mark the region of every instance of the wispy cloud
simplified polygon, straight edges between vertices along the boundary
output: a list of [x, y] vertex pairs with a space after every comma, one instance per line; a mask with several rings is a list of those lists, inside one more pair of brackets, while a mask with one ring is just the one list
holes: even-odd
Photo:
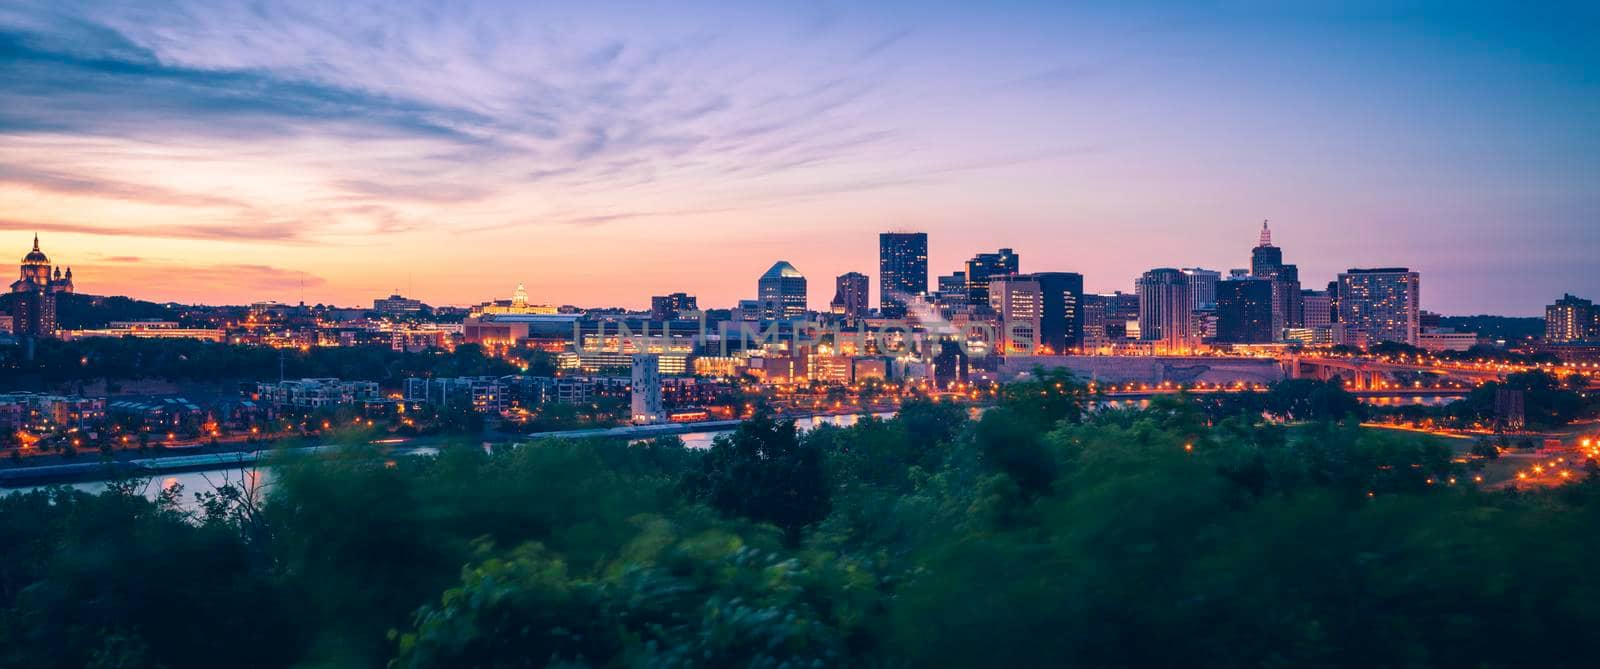
[[[417, 220], [478, 230], [504, 227], [506, 210], [521, 208], [537, 220], [592, 225], [628, 218], [613, 213], [622, 199], [667, 200], [671, 211], [723, 210], [715, 195], [738, 183], [870, 163], [868, 153], [894, 144], [897, 134], [866, 119], [861, 109], [885, 83], [860, 67], [915, 35], [908, 27], [855, 36], [834, 29], [842, 17], [833, 10], [798, 12], [794, 48], [852, 53], [845, 63], [807, 72], [777, 53], [753, 52], [750, 37], [706, 31], [681, 35], [560, 29], [565, 19], [502, 6], [469, 7], [447, 14], [425, 5], [383, 3], [382, 9], [294, 3], [259, 6], [175, 1], [135, 7], [97, 2], [19, 5], [0, 14], [0, 137], [95, 137], [122, 143], [122, 156], [100, 154], [102, 163], [141, 153], [144, 144], [209, 151], [223, 176], [241, 168], [226, 195], [215, 183], [170, 187], [126, 169], [115, 177], [95, 172], [84, 159], [40, 166], [10, 161], [0, 164], [0, 182], [92, 200], [115, 199], [153, 206], [201, 209], [154, 227], [73, 221], [59, 215], [27, 217], [42, 228], [98, 234], [293, 243], [345, 234], [395, 234], [417, 229]], [[32, 156], [50, 156], [52, 146], [41, 145]], [[451, 206], [448, 217], [430, 209]], [[251, 163], [271, 167], [251, 174]]]

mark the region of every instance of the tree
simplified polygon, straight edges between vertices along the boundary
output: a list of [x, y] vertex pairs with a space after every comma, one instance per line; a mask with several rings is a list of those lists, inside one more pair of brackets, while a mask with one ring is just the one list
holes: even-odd
[[802, 529], [826, 516], [830, 507], [829, 487], [821, 453], [817, 448], [800, 440], [793, 420], [777, 420], [767, 407], [761, 407], [754, 416], [744, 422], [730, 435], [718, 436], [702, 459], [700, 470], [686, 479], [686, 489], [691, 497], [705, 502], [725, 514], [770, 523], [782, 529], [791, 544], [798, 542]]

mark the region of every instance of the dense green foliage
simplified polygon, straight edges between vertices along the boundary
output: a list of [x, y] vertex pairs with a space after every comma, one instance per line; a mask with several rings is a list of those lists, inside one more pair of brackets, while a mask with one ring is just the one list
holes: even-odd
[[387, 459], [359, 448], [278, 465], [263, 505], [230, 488], [193, 512], [130, 494], [37, 493], [0, 500], [0, 665], [46, 667], [356, 666], [361, 667], [724, 666], [1075, 666], [1438, 667], [1593, 666], [1600, 599], [1592, 564], [1600, 552], [1600, 481], [1539, 493], [1491, 493], [1452, 483], [1456, 464], [1437, 440], [1312, 417], [1350, 415], [1320, 387], [1286, 389], [1281, 399], [1307, 422], [1293, 426], [1264, 422], [1254, 408], [1222, 414], [1190, 398], [1164, 398], [1145, 409], [1085, 411], [1085, 394], [1070, 378], [1044, 377], [1008, 389], [1001, 404], [976, 420], [960, 405], [913, 401], [896, 417], [796, 433], [792, 424], [762, 415], [702, 452], [669, 438], [644, 443], [548, 442], [494, 452], [463, 445], [430, 457]]
[[[106, 297], [72, 293], [56, 295], [56, 314], [58, 326], [65, 329], [85, 329], [104, 328], [114, 321], [159, 320], [180, 321], [180, 311], [170, 306], [121, 296]], [[13, 314], [15, 297], [11, 293], [0, 294], [0, 309]]]
[[1504, 380], [1489, 382], [1475, 388], [1463, 399], [1442, 406], [1430, 407], [1411, 405], [1392, 408], [1387, 411], [1414, 421], [1431, 420], [1439, 424], [1458, 427], [1496, 426], [1497, 393], [1504, 389], [1522, 394], [1524, 415], [1527, 428], [1535, 430], [1548, 430], [1564, 426], [1574, 421], [1600, 415], [1600, 393], [1586, 391], [1587, 381], [1579, 376], [1563, 380], [1543, 370], [1508, 374]]

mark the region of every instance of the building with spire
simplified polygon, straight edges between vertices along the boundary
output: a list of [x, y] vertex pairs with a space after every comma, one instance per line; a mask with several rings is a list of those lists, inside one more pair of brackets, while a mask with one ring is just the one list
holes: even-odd
[[11, 285], [13, 296], [13, 334], [22, 337], [50, 337], [55, 335], [57, 329], [56, 314], [56, 295], [62, 293], [73, 293], [74, 288], [71, 268], [52, 267], [50, 259], [41, 251], [37, 233], [34, 237], [32, 250], [20, 261], [20, 278]]
[[1285, 328], [1297, 328], [1302, 326], [1304, 321], [1302, 297], [1297, 265], [1284, 263], [1282, 249], [1273, 245], [1268, 220], [1263, 220], [1258, 245], [1252, 251], [1251, 275], [1255, 278], [1270, 281], [1272, 285], [1272, 330], [1274, 340], [1282, 339]]

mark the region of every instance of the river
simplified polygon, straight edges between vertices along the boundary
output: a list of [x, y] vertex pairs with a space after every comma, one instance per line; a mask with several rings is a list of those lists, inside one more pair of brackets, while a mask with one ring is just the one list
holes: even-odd
[[[163, 490], [182, 485], [184, 491], [183, 498], [186, 507], [193, 507], [193, 493], [213, 490], [217, 486], [228, 483], [239, 484], [246, 476], [263, 491], [270, 487], [272, 473], [264, 468], [244, 468], [231, 468], [156, 475], [149, 479], [144, 490], [146, 496], [153, 499]], [[862, 418], [857, 414], [797, 418], [796, 423], [801, 430], [808, 430], [822, 424], [846, 427], [853, 425]], [[1383, 397], [1363, 399], [1369, 403], [1385, 406], [1405, 404], [1435, 405], [1446, 403], [1455, 398], [1419, 397]], [[729, 433], [731, 429], [721, 429], [677, 434], [687, 447], [699, 449], [708, 448], [717, 436]], [[89, 481], [61, 485], [93, 493], [104, 491], [108, 484], [104, 481]], [[1106, 400], [1104, 406], [1145, 408], [1149, 405], [1149, 399]], [[33, 487], [0, 488], [0, 494], [38, 490], [54, 486], [31, 486]], [[411, 450], [412, 455], [426, 455], [437, 451], [427, 448]], [[873, 414], [883, 418], [893, 416], [890, 412]], [[982, 410], [974, 407], [973, 412], [978, 414]]]
[[[247, 482], [263, 492], [270, 488], [272, 476], [269, 469], [256, 467], [242, 468], [231, 468], [155, 475], [147, 480], [143, 491], [146, 497], [154, 499], [164, 490], [182, 485], [183, 506], [191, 510], [195, 508], [194, 493], [207, 492], [225, 484], [239, 485]], [[0, 488], [0, 495], [16, 492], [23, 493], [61, 486], [97, 494], [107, 489], [108, 481], [87, 481], [74, 483], [8, 488]], [[807, 417], [795, 419], [800, 430], [808, 430], [822, 424], [846, 427], [853, 425], [862, 418], [857, 414]], [[732, 430], [724, 429], [677, 434], [687, 447], [699, 449], [709, 448], [715, 438]], [[438, 452], [430, 447], [411, 450], [409, 455], [428, 455]], [[884, 418], [894, 415], [886, 412], [873, 415]]]

